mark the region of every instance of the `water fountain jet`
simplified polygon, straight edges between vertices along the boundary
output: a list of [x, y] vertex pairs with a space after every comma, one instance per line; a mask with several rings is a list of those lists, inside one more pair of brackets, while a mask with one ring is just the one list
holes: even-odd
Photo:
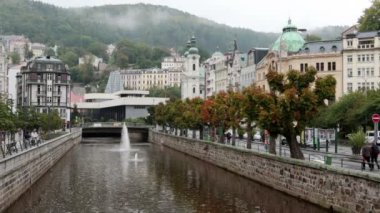
[[130, 142], [129, 137], [128, 130], [125, 124], [126, 123], [123, 123], [122, 132], [121, 143], [120, 150], [127, 151], [131, 150], [130, 149]]

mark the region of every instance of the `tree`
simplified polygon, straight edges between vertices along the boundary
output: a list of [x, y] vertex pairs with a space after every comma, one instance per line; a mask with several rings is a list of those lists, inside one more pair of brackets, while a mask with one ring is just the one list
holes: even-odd
[[241, 122], [243, 118], [243, 113], [242, 109], [243, 97], [242, 93], [238, 92], [229, 91], [227, 94], [228, 96], [227, 100], [225, 103], [227, 106], [227, 111], [225, 112], [228, 118], [228, 126], [232, 128], [232, 136], [233, 134], [232, 141], [232, 145], [235, 145], [236, 131], [240, 126]]
[[0, 131], [11, 132], [15, 131], [16, 127], [15, 122], [15, 118], [13, 114], [11, 109], [11, 105], [8, 103], [0, 96], [0, 116], [1, 120], [0, 125]]
[[242, 111], [244, 119], [244, 123], [246, 127], [247, 137], [247, 148], [251, 150], [251, 145], [253, 138], [253, 132], [254, 122], [259, 120], [259, 116], [260, 112], [262, 109], [261, 103], [263, 99], [262, 98], [264, 94], [264, 91], [259, 88], [254, 86], [251, 86], [246, 88], [242, 91], [243, 95], [242, 107]]
[[307, 34], [305, 40], [307, 42], [320, 41], [323, 39], [321, 37], [313, 34]]
[[19, 54], [16, 52], [12, 52], [10, 55], [12, 62], [12, 64], [19, 64], [21, 59]]
[[[281, 134], [284, 135], [288, 143], [292, 158], [305, 159], [296, 138], [304, 129], [309, 122], [318, 112], [320, 106], [324, 105], [326, 100], [331, 100], [335, 93], [335, 81], [332, 77], [316, 78], [317, 71], [312, 66], [303, 73], [295, 70], [289, 71], [286, 75], [286, 80], [284, 75], [270, 70], [267, 76], [268, 82], [270, 86], [272, 98], [274, 101], [269, 105], [269, 109], [275, 113], [279, 117], [276, 118], [279, 125]], [[313, 83], [315, 83], [315, 88], [311, 88]]]
[[193, 138], [195, 138], [195, 130], [199, 130], [200, 132], [200, 139], [203, 139], [203, 129], [204, 123], [202, 117], [202, 106], [204, 102], [201, 98], [196, 98], [192, 99], [187, 99], [184, 104], [184, 106], [185, 110], [183, 111], [182, 115], [187, 127], [193, 130]]
[[364, 10], [364, 14], [360, 17], [358, 21], [360, 25], [359, 30], [362, 31], [375, 31], [380, 30], [380, 1], [378, 0], [373, 0], [372, 3], [372, 5], [368, 8]]

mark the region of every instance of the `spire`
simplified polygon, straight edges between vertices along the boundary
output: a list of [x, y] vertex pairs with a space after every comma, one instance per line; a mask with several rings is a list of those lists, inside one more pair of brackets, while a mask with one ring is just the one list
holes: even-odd
[[234, 51], [237, 51], [238, 49], [237, 40], [235, 38], [234, 43]]
[[189, 49], [191, 46], [191, 41], [189, 39], [186, 44], [186, 47]]
[[193, 36], [191, 38], [191, 47], [196, 47], [196, 38], [193, 33]]

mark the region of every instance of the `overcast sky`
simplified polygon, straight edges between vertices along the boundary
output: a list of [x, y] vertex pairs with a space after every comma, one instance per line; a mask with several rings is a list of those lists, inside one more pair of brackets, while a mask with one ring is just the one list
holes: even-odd
[[368, 8], [371, 4], [371, 0], [185, 0], [91, 0], [42, 0], [40, 1], [63, 7], [71, 7], [96, 6], [110, 4], [123, 4], [148, 3], [158, 5], [165, 5], [174, 8], [221, 23], [236, 27], [243, 27], [258, 31], [273, 32], [280, 32], [283, 26], [286, 24], [289, 17], [291, 18], [294, 24], [301, 28], [311, 29], [329, 25], [351, 25], [355, 24], [365, 8]]

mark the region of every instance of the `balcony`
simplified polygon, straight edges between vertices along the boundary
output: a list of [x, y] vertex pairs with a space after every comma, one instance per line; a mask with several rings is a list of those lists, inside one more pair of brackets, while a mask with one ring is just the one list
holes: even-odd
[[26, 82], [28, 84], [46, 84], [46, 80], [42, 79], [44, 80], [38, 79], [27, 79]]

